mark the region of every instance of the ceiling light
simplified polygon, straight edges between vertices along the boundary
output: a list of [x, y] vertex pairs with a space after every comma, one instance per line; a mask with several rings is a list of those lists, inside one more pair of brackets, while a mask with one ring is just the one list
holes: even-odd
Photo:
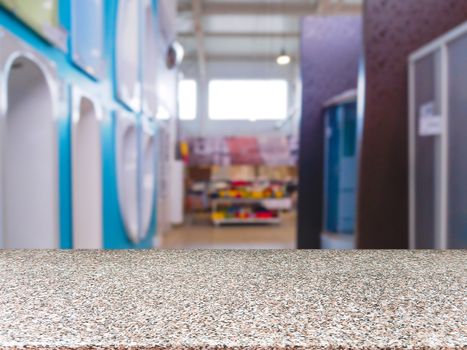
[[278, 56], [276, 61], [278, 65], [286, 65], [290, 64], [291, 60], [291, 57], [287, 54], [285, 50], [282, 50], [279, 56]]

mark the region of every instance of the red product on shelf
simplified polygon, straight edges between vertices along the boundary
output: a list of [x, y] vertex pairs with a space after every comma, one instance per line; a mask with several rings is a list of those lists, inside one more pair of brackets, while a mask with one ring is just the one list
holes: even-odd
[[274, 217], [274, 214], [271, 212], [266, 211], [262, 212], [258, 212], [256, 214], [255, 212], [256, 218], [265, 219], [269, 219]]
[[231, 184], [232, 187], [242, 187], [251, 186], [251, 182], [249, 181], [232, 181]]

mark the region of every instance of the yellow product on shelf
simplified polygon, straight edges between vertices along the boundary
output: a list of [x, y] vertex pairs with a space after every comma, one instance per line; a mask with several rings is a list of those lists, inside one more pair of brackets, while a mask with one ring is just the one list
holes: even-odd
[[181, 143], [180, 141], [180, 152], [182, 157], [184, 158], [188, 158], [189, 156], [189, 146], [188, 142], [186, 142], [182, 141]]
[[259, 191], [254, 191], [251, 193], [251, 197], [254, 199], [262, 199], [263, 197], [263, 193]]
[[217, 220], [221, 220], [225, 219], [225, 213], [223, 212], [213, 212], [211, 216], [213, 221]]
[[281, 191], [276, 191], [275, 194], [276, 198], [282, 198], [284, 197], [284, 193]]

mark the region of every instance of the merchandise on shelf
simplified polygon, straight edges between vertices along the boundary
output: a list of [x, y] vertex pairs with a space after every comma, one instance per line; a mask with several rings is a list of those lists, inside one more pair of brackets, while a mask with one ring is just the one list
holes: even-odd
[[274, 223], [278, 223], [280, 219], [278, 210], [272, 210], [268, 209], [259, 203], [257, 202], [234, 202], [230, 203], [221, 201], [215, 203], [214, 209], [211, 216], [213, 223], [217, 224], [228, 223], [235, 223], [239, 224], [244, 223], [252, 224], [257, 223], [266, 223], [270, 222]]
[[272, 182], [266, 181], [260, 182], [238, 181], [233, 181], [229, 183], [226, 183], [224, 187], [221, 187], [211, 193], [211, 198], [221, 198], [254, 199], [258, 200], [276, 198], [285, 198], [287, 190], [286, 184], [282, 182]]

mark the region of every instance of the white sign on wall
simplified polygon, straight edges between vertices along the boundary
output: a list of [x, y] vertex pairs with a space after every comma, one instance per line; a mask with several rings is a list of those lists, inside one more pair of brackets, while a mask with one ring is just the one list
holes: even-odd
[[435, 104], [433, 101], [428, 103], [424, 104], [420, 107], [419, 122], [419, 136], [432, 136], [441, 135], [443, 126], [442, 123], [442, 116], [435, 113]]

